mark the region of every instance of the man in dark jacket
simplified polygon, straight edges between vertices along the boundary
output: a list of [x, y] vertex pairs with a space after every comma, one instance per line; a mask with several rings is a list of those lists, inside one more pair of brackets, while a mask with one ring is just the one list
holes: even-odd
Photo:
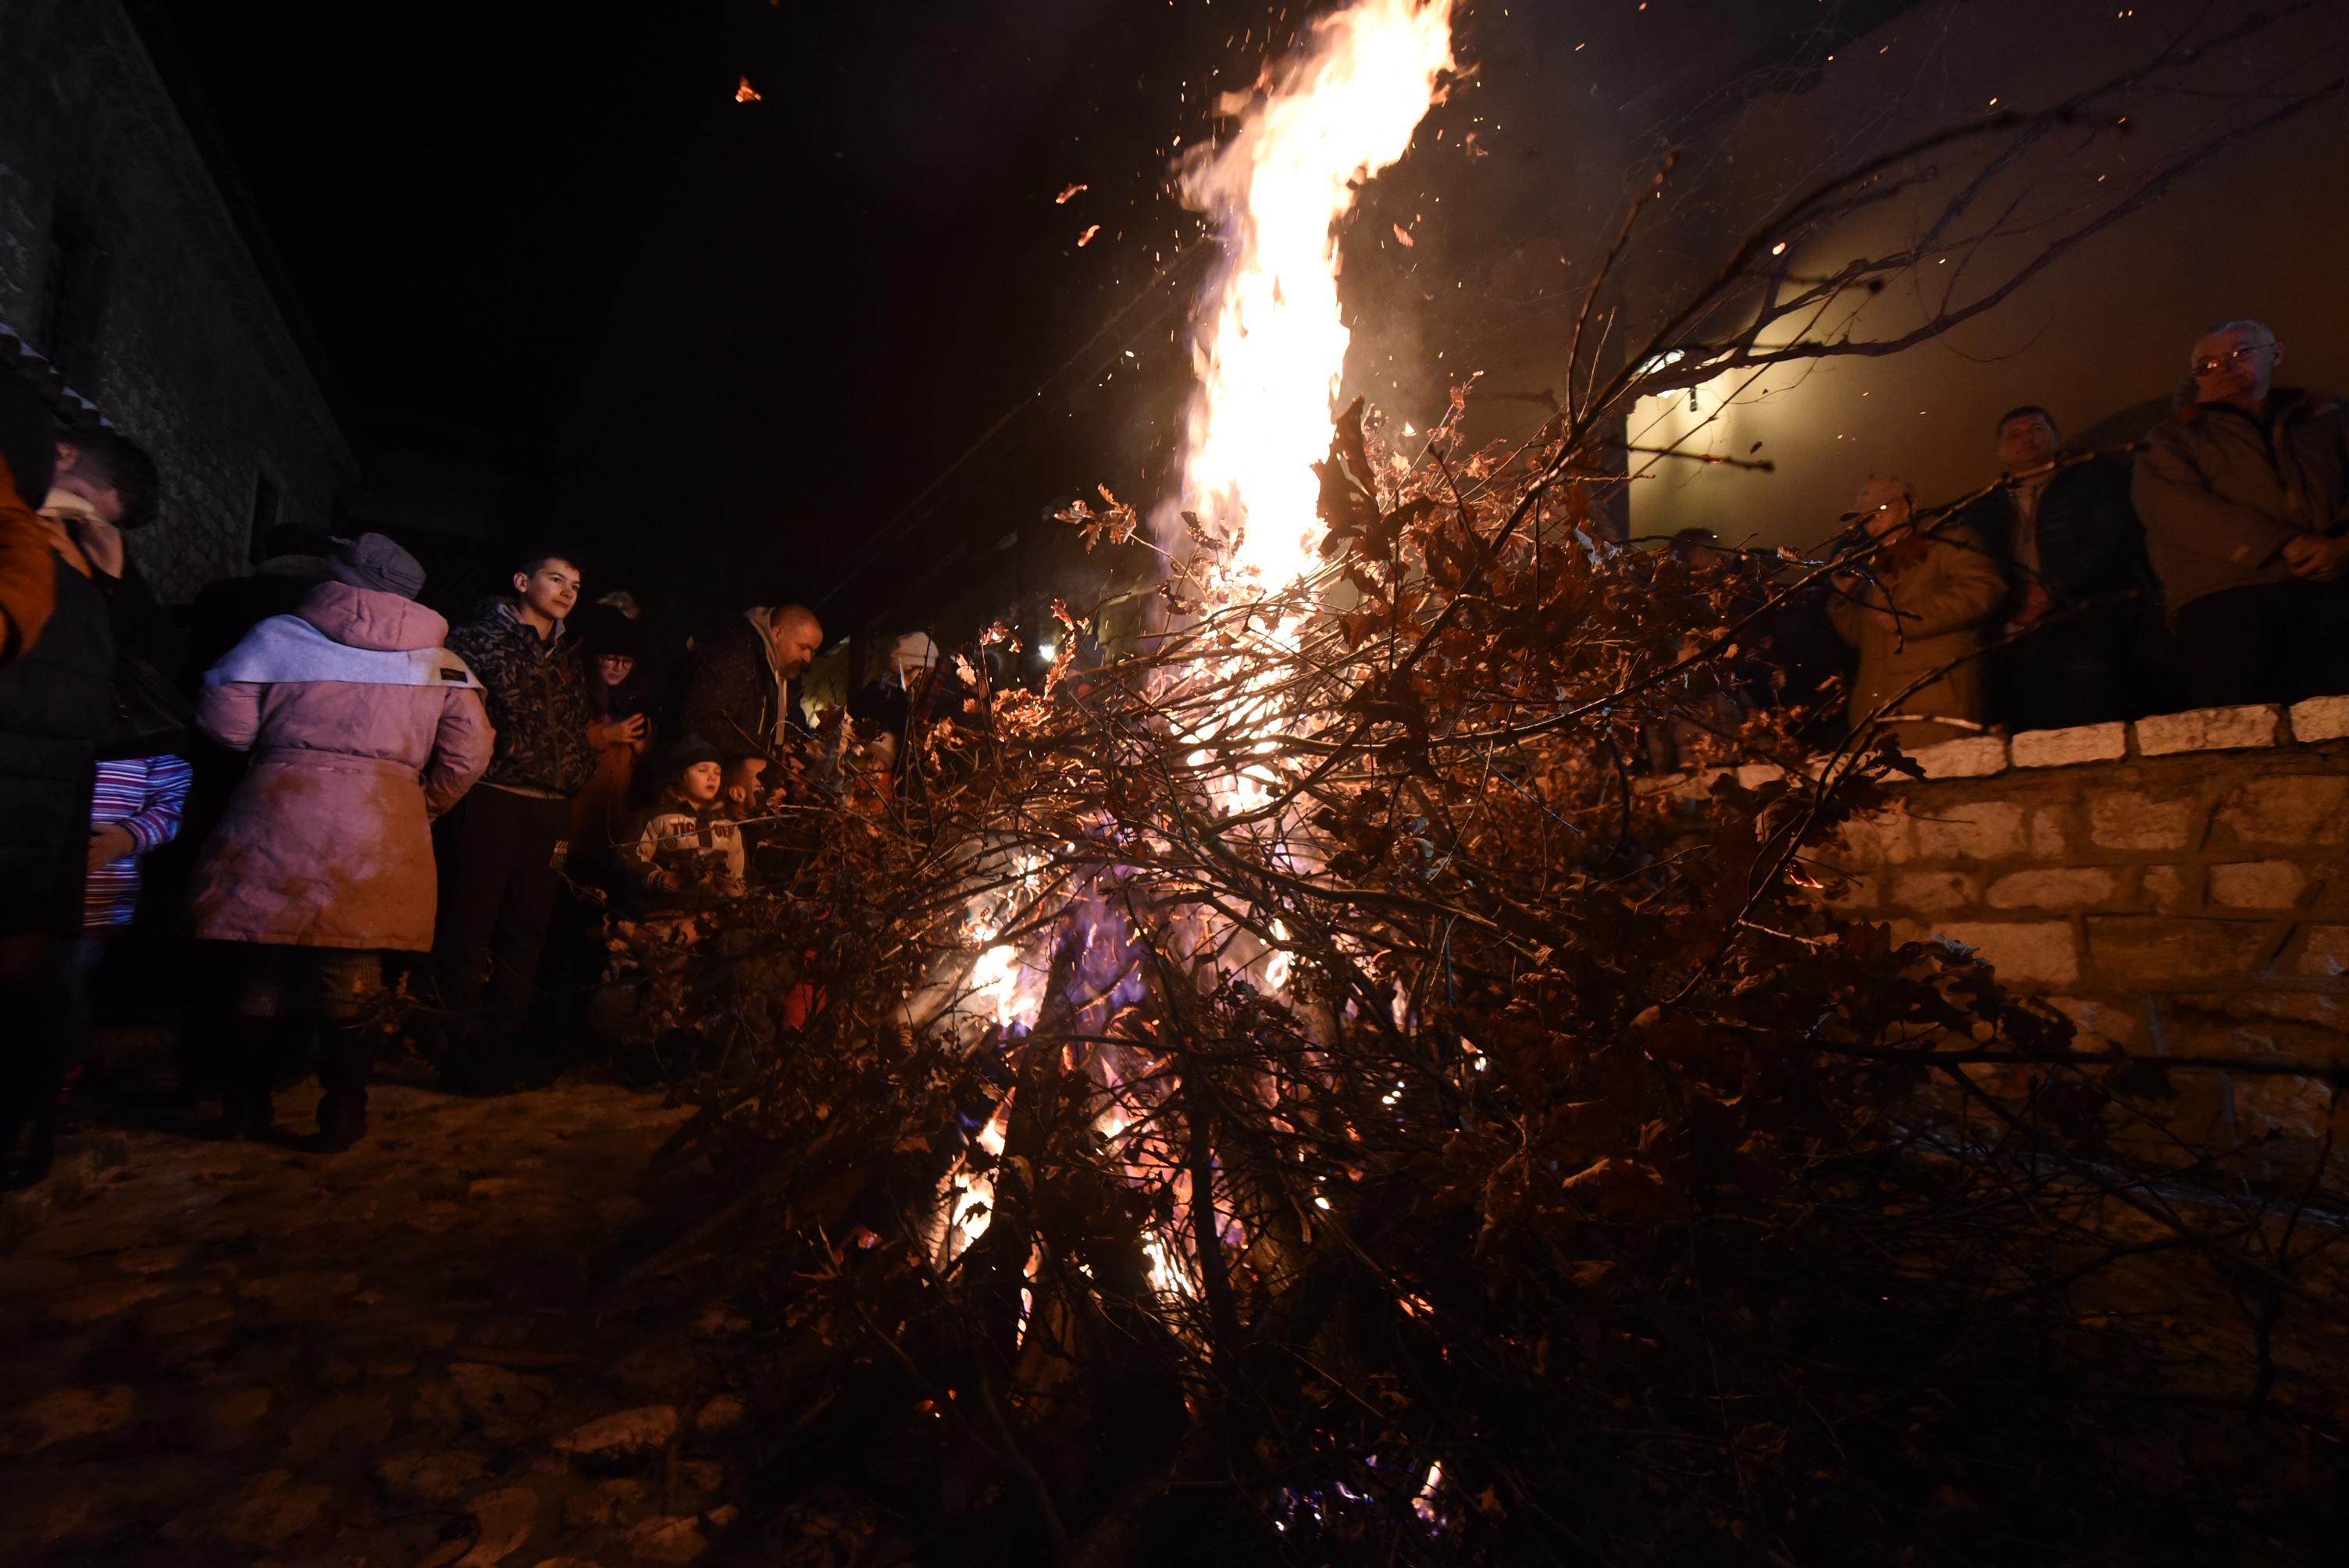
[[2189, 363], [2191, 379], [2174, 417], [2156, 428], [2137, 461], [2132, 492], [2176, 630], [2187, 690], [2197, 706], [2228, 706], [2349, 693], [2349, 410], [2340, 398], [2271, 385], [2282, 354], [2273, 332], [2255, 321], [2232, 321], [2197, 341]]
[[57, 1091], [73, 1045], [74, 1007], [65, 979], [65, 946], [80, 934], [95, 743], [113, 712], [115, 650], [107, 608], [86, 556], [51, 525], [44, 531], [49, 606], [37, 635], [0, 667], [0, 1190], [29, 1185], [48, 1173]]
[[2139, 526], [2128, 499], [2128, 469], [2109, 459], [2059, 461], [2057, 428], [2047, 409], [2028, 404], [2002, 415], [1996, 428], [1996, 453], [2005, 473], [2002, 486], [1968, 511], [1964, 520], [1984, 539], [2011, 586], [1995, 625], [2013, 642], [1994, 651], [1989, 665], [1989, 717], [2014, 730], [2058, 728], [2126, 717], [2129, 705], [2128, 671], [2149, 584]]
[[799, 682], [823, 645], [823, 627], [812, 612], [799, 604], [752, 608], [698, 641], [672, 681], [665, 734], [698, 736], [718, 747], [727, 769], [727, 798], [739, 807], [750, 804], [776, 782], [766, 777], [771, 761], [789, 754], [808, 733]]
[[133, 655], [162, 676], [176, 672], [184, 642], [129, 551], [126, 535], [150, 521], [160, 480], [153, 461], [143, 449], [110, 428], [61, 430], [57, 438], [55, 478], [46, 497], [38, 503], [40, 513], [64, 528], [98, 572], [95, 580], [107, 599], [119, 650]]
[[[440, 907], [434, 950], [442, 999], [450, 1008], [510, 1043], [528, 1021], [540, 955], [559, 889], [573, 797], [595, 773], [595, 757], [587, 731], [594, 717], [584, 662], [565, 638], [564, 622], [577, 600], [582, 575], [567, 557], [542, 551], [527, 557], [512, 578], [515, 598], [489, 601], [473, 622], [450, 635], [448, 643], [482, 683], [496, 738], [493, 758], [479, 786], [441, 825]], [[472, 1053], [450, 1064], [450, 1077], [490, 1084], [508, 1077], [514, 1062], [492, 1063]], [[486, 970], [492, 970], [488, 1019], [472, 1019], [481, 999]]]

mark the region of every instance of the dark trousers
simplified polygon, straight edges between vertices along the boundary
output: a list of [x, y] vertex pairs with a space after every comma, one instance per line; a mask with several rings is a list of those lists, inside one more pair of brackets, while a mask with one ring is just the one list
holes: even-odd
[[226, 1095], [267, 1096], [285, 1056], [290, 1054], [300, 1032], [317, 1025], [317, 1077], [326, 1094], [364, 1099], [373, 1067], [372, 1032], [367, 1017], [385, 995], [380, 955], [377, 951], [249, 944], [234, 945], [233, 961], [233, 1038], [221, 1064]]
[[60, 1086], [78, 1047], [79, 1024], [66, 965], [70, 942], [57, 935], [0, 934], [0, 1032], [9, 1042], [0, 1052], [0, 1161], [26, 1161], [30, 1176], [46, 1171], [47, 1144]]
[[1985, 660], [1989, 719], [2014, 732], [2070, 727], [2134, 717], [2130, 665], [2138, 656], [2138, 607], [2133, 600], [2074, 609], [1990, 652]]
[[2316, 583], [2296, 581], [2226, 590], [2191, 602], [2176, 611], [2175, 621], [2185, 696], [2194, 707], [2296, 702], [2315, 696], [2349, 695], [2349, 582]]
[[440, 826], [440, 898], [435, 959], [442, 1000], [453, 1010], [467, 1016], [479, 1012], [488, 985], [488, 1026], [500, 1035], [519, 1032], [529, 1019], [542, 949], [561, 884], [554, 861], [569, 831], [569, 802], [480, 786]]

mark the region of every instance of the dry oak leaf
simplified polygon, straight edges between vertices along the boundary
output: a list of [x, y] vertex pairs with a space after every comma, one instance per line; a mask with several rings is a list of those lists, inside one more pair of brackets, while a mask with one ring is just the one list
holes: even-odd
[[552, 1446], [558, 1451], [585, 1458], [616, 1459], [646, 1453], [665, 1446], [675, 1434], [678, 1424], [678, 1410], [670, 1405], [632, 1408], [590, 1421], [556, 1438]]
[[672, 1516], [647, 1519], [629, 1530], [625, 1540], [636, 1560], [657, 1563], [680, 1564], [693, 1561], [708, 1549], [697, 1518], [690, 1516]]
[[129, 1420], [137, 1400], [132, 1387], [117, 1385], [101, 1387], [70, 1387], [56, 1389], [15, 1409], [0, 1421], [0, 1455], [16, 1457], [32, 1454], [55, 1444], [113, 1429]]
[[456, 1568], [492, 1568], [520, 1549], [536, 1530], [540, 1503], [537, 1493], [527, 1485], [497, 1489], [476, 1498], [469, 1504], [479, 1528], [472, 1548], [458, 1560]]

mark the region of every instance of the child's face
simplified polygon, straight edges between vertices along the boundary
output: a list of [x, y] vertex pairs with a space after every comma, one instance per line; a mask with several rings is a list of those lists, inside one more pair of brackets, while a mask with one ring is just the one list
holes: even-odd
[[685, 797], [698, 804], [708, 804], [717, 800], [722, 786], [723, 775], [721, 765], [715, 759], [693, 762], [683, 769], [679, 779], [679, 790]]

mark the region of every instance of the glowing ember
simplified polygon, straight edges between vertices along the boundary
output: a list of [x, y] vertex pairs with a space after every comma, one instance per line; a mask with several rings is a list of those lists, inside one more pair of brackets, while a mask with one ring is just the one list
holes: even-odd
[[746, 76], [740, 77], [734, 97], [734, 101], [740, 103], [758, 102], [762, 97], [751, 85]]
[[1214, 219], [1227, 253], [1194, 356], [1201, 383], [1189, 416], [1183, 504], [1227, 531], [1245, 531], [1231, 567], [1275, 588], [1299, 577], [1313, 560], [1317, 480], [1308, 466], [1325, 453], [1350, 333], [1340, 318], [1336, 283], [1340, 262], [1334, 226], [1352, 209], [1358, 186], [1401, 158], [1451, 66], [1451, 0], [1359, 0], [1314, 24], [1308, 40], [1230, 138], [1186, 160], [1180, 181], [1185, 201]]
[[1019, 951], [1008, 944], [988, 947], [979, 954], [969, 975], [969, 988], [974, 996], [991, 1011], [999, 1026], [1005, 1028], [1033, 1026], [1048, 976], [1040, 967], [1024, 962]]

